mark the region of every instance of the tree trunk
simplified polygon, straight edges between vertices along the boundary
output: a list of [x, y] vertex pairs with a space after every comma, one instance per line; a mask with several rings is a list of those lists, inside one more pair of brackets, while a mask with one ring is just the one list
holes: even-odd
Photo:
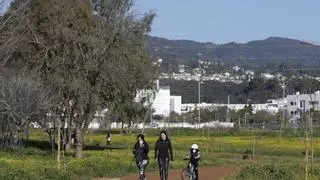
[[70, 151], [71, 147], [71, 132], [69, 128], [68, 127], [65, 131], [65, 143], [66, 141], [65, 147], [65, 151]]
[[72, 133], [71, 126], [72, 124], [71, 123], [72, 119], [71, 121], [71, 115], [69, 115], [69, 118], [67, 120], [67, 127], [65, 137], [66, 135], [66, 151], [69, 151], [71, 148], [71, 142], [72, 144], [71, 140], [71, 137]]
[[72, 147], [71, 136], [73, 134], [72, 127], [72, 122], [74, 119], [74, 114], [76, 102], [75, 104], [70, 107], [69, 106], [70, 110], [68, 114], [68, 118], [66, 118], [67, 122], [67, 126], [66, 139], [66, 151], [69, 151], [71, 148]]
[[81, 120], [77, 122], [76, 123], [76, 157], [81, 158], [83, 157], [83, 154], [82, 149], [83, 151], [84, 134], [87, 130], [90, 122], [91, 122], [94, 116], [95, 111], [91, 108], [90, 104], [88, 104], [85, 109], [84, 112], [84, 114], [79, 118], [83, 118], [78, 120]]
[[29, 140], [29, 124], [30, 126], [29, 122], [26, 123], [25, 134], [26, 140]]
[[57, 127], [58, 125], [57, 140], [57, 166], [59, 172], [60, 169], [60, 165], [61, 149], [61, 134], [60, 130], [61, 132], [61, 126], [60, 121], [59, 119], [57, 123], [58, 123]]
[[82, 158], [83, 156], [82, 149], [83, 151], [83, 136], [82, 131], [81, 124], [77, 123], [76, 126], [76, 157], [78, 158]]
[[124, 121], [121, 119], [120, 123], [121, 121], [121, 127], [120, 134], [124, 133], [123, 132], [124, 125]]

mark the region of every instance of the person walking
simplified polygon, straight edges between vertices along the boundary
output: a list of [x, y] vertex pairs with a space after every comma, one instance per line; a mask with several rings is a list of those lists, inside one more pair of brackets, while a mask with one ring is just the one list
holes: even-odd
[[139, 170], [139, 180], [144, 180], [146, 179], [145, 174], [145, 170], [148, 164], [149, 159], [148, 155], [149, 151], [149, 147], [147, 142], [145, 141], [144, 136], [143, 134], [139, 134], [137, 137], [137, 141], [134, 146], [133, 151], [134, 157], [136, 161], [136, 164]]
[[167, 135], [166, 131], [161, 131], [158, 139], [155, 145], [155, 160], [158, 162], [159, 168], [160, 179], [163, 180], [168, 180], [168, 174], [169, 164], [169, 160], [173, 161], [173, 154], [171, 142]]
[[106, 148], [111, 150], [111, 136], [109, 132], [107, 132], [106, 139]]

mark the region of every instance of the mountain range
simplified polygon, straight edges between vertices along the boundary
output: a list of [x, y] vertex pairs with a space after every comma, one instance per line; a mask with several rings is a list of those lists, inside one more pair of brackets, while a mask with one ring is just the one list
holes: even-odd
[[286, 67], [297, 68], [311, 68], [320, 67], [320, 46], [315, 43], [292, 39], [277, 37], [270, 37], [263, 40], [257, 40], [244, 43], [240, 43], [232, 42], [224, 44], [217, 44], [209, 42], [199, 42], [187, 40], [171, 40], [152, 36], [148, 36], [147, 41], [147, 49], [154, 59], [159, 59], [176, 64], [177, 63], [187, 63], [199, 60], [218, 61], [228, 65], [240, 65], [255, 68], [276, 68], [282, 64], [286, 64]]

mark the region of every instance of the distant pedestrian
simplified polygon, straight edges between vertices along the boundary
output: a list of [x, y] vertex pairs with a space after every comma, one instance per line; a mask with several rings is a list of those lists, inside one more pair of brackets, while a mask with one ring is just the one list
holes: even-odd
[[71, 135], [71, 145], [74, 146], [76, 142], [76, 134], [74, 131]]
[[145, 171], [147, 164], [148, 166], [149, 156], [148, 158], [149, 148], [148, 143], [145, 141], [144, 136], [143, 134], [139, 134], [137, 137], [137, 141], [134, 146], [133, 151], [134, 157], [136, 161], [136, 164], [139, 170], [139, 180], [144, 180], [146, 179], [145, 175]]
[[107, 132], [106, 139], [106, 147], [110, 149], [111, 149], [111, 136], [109, 132]]
[[167, 135], [166, 131], [161, 131], [159, 138], [156, 143], [155, 146], [155, 160], [158, 162], [159, 168], [160, 179], [163, 180], [168, 180], [168, 174], [169, 164], [169, 160], [173, 161], [173, 154], [171, 142]]

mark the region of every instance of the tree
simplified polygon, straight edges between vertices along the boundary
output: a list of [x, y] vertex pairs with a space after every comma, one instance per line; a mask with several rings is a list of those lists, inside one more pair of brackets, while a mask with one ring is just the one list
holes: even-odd
[[19, 135], [22, 131], [24, 127], [29, 125], [32, 120], [34, 121], [38, 116], [43, 116], [52, 109], [55, 104], [55, 98], [49, 90], [44, 88], [39, 81], [26, 74], [7, 74], [7, 76], [2, 76], [0, 79], [0, 119], [2, 126], [5, 130], [2, 134], [4, 142], [2, 142], [6, 148], [7, 147], [16, 148], [19, 144], [20, 140]]
[[148, 55], [145, 50], [145, 35], [149, 32], [154, 14], [149, 13], [139, 18], [132, 13], [131, 9], [133, 5], [132, 0], [99, 0], [91, 2], [84, 0], [53, 0], [49, 1], [43, 0], [15, 0], [19, 4], [28, 3], [19, 14], [11, 18], [0, 31], [1, 36], [0, 40], [1, 50], [6, 53], [6, 59], [1, 62], [7, 66], [30, 71], [36, 71], [45, 85], [56, 90], [61, 98], [59, 111], [63, 111], [64, 116], [60, 116], [62, 123], [73, 124], [76, 128], [77, 143], [76, 156], [82, 157], [83, 136], [93, 118], [95, 111], [104, 107], [108, 107], [120, 97], [132, 97], [138, 89], [153, 88], [153, 82], [156, 76]]
[[309, 115], [310, 113], [310, 117], [313, 121], [314, 122], [319, 122], [320, 118], [320, 112], [311, 108], [309, 113], [309, 111], [308, 111], [301, 113], [300, 118], [301, 116], [301, 120], [305, 123], [306, 127], [310, 122], [309, 121]]
[[201, 122], [207, 122], [212, 121], [214, 120], [216, 116], [216, 112], [211, 110], [211, 111], [207, 109], [203, 109], [205, 110], [201, 110], [201, 115], [200, 113], [201, 117]]
[[183, 121], [183, 117], [177, 113], [173, 111], [173, 112], [170, 113], [170, 123], [174, 123], [181, 122]]
[[280, 109], [276, 114], [276, 118], [277, 122], [283, 122], [281, 123], [286, 124], [289, 120], [290, 116], [287, 110], [285, 109]]
[[127, 133], [130, 133], [131, 127], [134, 123], [140, 123], [138, 122], [144, 123], [144, 119], [146, 118], [149, 108], [149, 106], [145, 107], [144, 105], [145, 101], [143, 98], [140, 102], [137, 102], [133, 99], [122, 98], [117, 100], [118, 101], [113, 103], [110, 110], [112, 114], [118, 117], [119, 118], [122, 125], [121, 131], [123, 130], [125, 123], [127, 126]]
[[260, 110], [256, 112], [253, 116], [253, 118], [254, 122], [259, 123], [269, 122], [270, 121], [275, 119], [275, 115], [274, 115], [271, 113], [267, 111], [263, 110]]

